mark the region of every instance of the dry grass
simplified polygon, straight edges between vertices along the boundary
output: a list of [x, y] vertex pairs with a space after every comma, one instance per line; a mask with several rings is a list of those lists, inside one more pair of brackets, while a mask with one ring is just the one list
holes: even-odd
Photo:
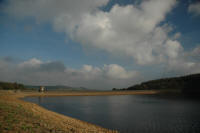
[[23, 92], [15, 93], [11, 91], [0, 91], [0, 132], [5, 133], [17, 133], [15, 132], [24, 133], [50, 133], [48, 132], [55, 133], [117, 133], [117, 131], [115, 131], [107, 129], [73, 118], [56, 113], [43, 108], [33, 103], [26, 102], [19, 99], [28, 96], [80, 96], [85, 95], [89, 96], [100, 95], [115, 95], [138, 94], [154, 94], [157, 92], [153, 91], [123, 91], [95, 92], [47, 92], [43, 93], [33, 92]]

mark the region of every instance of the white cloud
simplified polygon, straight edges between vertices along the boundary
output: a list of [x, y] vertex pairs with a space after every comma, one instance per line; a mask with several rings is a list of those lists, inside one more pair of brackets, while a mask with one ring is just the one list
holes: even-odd
[[[199, 72], [199, 56], [200, 51], [198, 47], [187, 53], [177, 39], [181, 36], [180, 31], [171, 36], [167, 35], [174, 30], [170, 25], [165, 22], [165, 18], [172, 10], [176, 4], [176, 0], [143, 0], [139, 3], [130, 5], [121, 6], [116, 4], [107, 12], [100, 10], [99, 7], [107, 4], [109, 0], [29, 0], [8, 0], [8, 4], [4, 6], [4, 11], [18, 18], [34, 17], [38, 23], [44, 22], [50, 22], [57, 32], [65, 32], [67, 36], [83, 45], [83, 47], [92, 47], [106, 51], [116, 56], [121, 56], [131, 58], [139, 65], [144, 65], [148, 64], [155, 65], [159, 65], [156, 63], [163, 63], [167, 65], [168, 71], [175, 71], [186, 74], [197, 72]], [[81, 69], [66, 68], [62, 62], [43, 62], [37, 59], [33, 59], [19, 64], [19, 67], [13, 69], [25, 77], [21, 80], [31, 83], [65, 83], [72, 86], [80, 85], [92, 87], [100, 86], [101, 87], [110, 87], [114, 85], [121, 87], [134, 84], [133, 81], [137, 83], [138, 71], [129, 71], [122, 67], [116, 64], [105, 65], [101, 68], [88, 65], [84, 65]], [[198, 13], [199, 11], [199, 3], [196, 3], [189, 6], [189, 12]], [[9, 64], [0, 62], [4, 68]], [[30, 80], [32, 78], [36, 81]], [[30, 74], [27, 72], [31, 71]]]
[[198, 45], [198, 46], [194, 48], [191, 52], [190, 51], [188, 56], [196, 57], [200, 57], [200, 45]]
[[145, 64], [154, 63], [160, 60], [160, 56], [165, 56], [167, 55], [162, 55], [161, 50], [164, 46], [167, 39], [168, 39], [167, 32], [164, 27], [159, 26], [159, 23], [164, 20], [165, 16], [171, 9], [175, 3], [175, 0], [163, 1], [152, 0], [148, 1], [145, 1], [138, 7], [131, 5], [124, 6], [114, 5], [110, 11], [108, 12], [99, 11], [94, 14], [89, 14], [85, 15], [84, 19], [76, 30], [71, 35], [74, 40], [77, 40], [83, 44], [95, 47], [109, 52], [110, 53], [117, 55], [117, 53], [123, 54], [125, 56], [132, 57], [139, 64]]
[[127, 71], [122, 67], [116, 64], [112, 64], [108, 65], [104, 65], [103, 70], [106, 76], [107, 76], [112, 79], [112, 78], [117, 79], [128, 79], [134, 77], [138, 75], [138, 72], [134, 71]]
[[32, 59], [27, 61], [26, 61], [20, 64], [19, 63], [19, 67], [39, 67], [42, 63], [43, 62], [35, 58]]
[[167, 71], [170, 72], [174, 72], [172, 73], [182, 75], [189, 74], [200, 73], [200, 61], [199, 63], [200, 57], [200, 47], [198, 46], [196, 47], [190, 51], [180, 51], [183, 53], [181, 54], [176, 58], [172, 58], [171, 60], [168, 60], [167, 67]]
[[52, 61], [44, 62], [35, 58], [34, 58], [27, 61], [17, 63], [11, 62], [8, 61], [4, 59], [0, 59], [0, 80], [5, 81], [10, 81], [15, 82], [15, 81], [27, 84], [35, 84], [39, 85], [43, 84], [48, 85], [62, 85], [77, 86], [81, 86], [88, 87], [94, 89], [110, 89], [113, 87], [127, 87], [130, 85], [134, 84], [139, 76], [139, 72], [130, 70], [127, 70], [121, 66], [116, 64], [105, 65], [101, 68], [97, 67], [94, 67], [90, 65], [83, 65], [83, 67], [79, 69], [68, 68], [64, 66], [65, 65], [61, 62]]
[[[168, 36], [168, 32], [165, 26], [161, 26], [160, 23], [164, 21], [166, 16], [172, 9], [176, 5], [176, 0], [143, 0], [140, 4], [132, 5], [120, 6], [116, 4], [106, 13], [98, 8], [107, 4], [109, 0], [56, 0], [58, 1], [50, 0], [20, 0], [16, 1], [12, 0], [8, 0], [7, 6], [5, 6], [4, 11], [8, 13], [17, 17], [34, 17], [39, 22], [48, 21], [52, 23], [55, 30], [65, 32], [69, 37], [75, 41], [80, 43], [84, 46], [93, 47], [104, 50], [114, 55], [118, 56], [118, 52], [119, 54], [125, 57], [130, 57], [135, 60], [135, 62], [142, 65], [149, 64], [158, 63], [162, 62], [166, 58], [168, 58], [168, 56], [164, 50], [166, 41], [171, 40]], [[172, 50], [175, 52], [178, 50]]]
[[177, 75], [176, 74], [180, 75], [184, 75], [191, 74], [200, 73], [200, 63], [198, 62], [191, 61], [182, 59], [177, 59], [179, 60], [170, 60], [169, 64], [168, 65], [168, 72], [173, 72], [172, 76], [173, 75]]
[[169, 58], [177, 58], [180, 54], [181, 50], [183, 49], [179, 42], [177, 41], [167, 40], [165, 45], [166, 53], [167, 54]]
[[188, 10], [190, 13], [194, 13], [196, 15], [200, 15], [200, 2], [195, 2], [197, 3], [193, 3], [189, 5]]
[[179, 32], [178, 32], [174, 35], [173, 39], [175, 39], [175, 40], [181, 37], [181, 33]]

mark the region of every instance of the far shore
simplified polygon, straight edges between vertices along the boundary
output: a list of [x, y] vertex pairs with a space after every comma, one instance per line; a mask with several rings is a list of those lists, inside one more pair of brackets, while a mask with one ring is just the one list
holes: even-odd
[[[11, 91], [4, 91], [0, 90], [0, 106], [1, 104], [0, 111], [1, 115], [0, 119], [0, 123], [2, 122], [0, 128], [0, 132], [12, 132], [10, 133], [19, 132], [45, 132], [74, 133], [85, 133], [89, 132], [96, 133], [117, 133], [118, 131], [103, 128], [99, 126], [89, 123], [73, 118], [50, 111], [38, 105], [21, 100], [21, 98], [28, 97], [37, 96], [41, 97], [58, 96], [93, 96], [116, 95], [149, 95], [158, 93], [158, 91], [147, 90], [137, 91], [49, 91], [45, 92], [27, 91], [21, 91], [17, 92]], [[7, 122], [8, 116], [12, 116]], [[17, 123], [15, 121], [21, 121]]]
[[[32, 91], [23, 91], [23, 96], [25, 97], [28, 96], [28, 97], [33, 96], [42, 96], [47, 97], [54, 96], [52, 97], [57, 96], [97, 96], [114, 95], [150, 95], [159, 93], [159, 91], [151, 90], [135, 90], [133, 91], [46, 91], [42, 92]], [[22, 92], [18, 92], [18, 94], [22, 93]]]

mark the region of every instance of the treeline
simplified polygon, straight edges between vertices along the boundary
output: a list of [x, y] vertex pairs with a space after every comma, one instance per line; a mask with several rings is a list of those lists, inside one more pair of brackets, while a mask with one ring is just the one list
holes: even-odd
[[[200, 74], [194, 74], [192, 75], [184, 76], [180, 77], [168, 78], [161, 79], [148, 81], [143, 83], [132, 86], [125, 89], [119, 89], [122, 90], [180, 90], [185, 93], [200, 93]], [[115, 90], [117, 89], [112, 89]]]
[[25, 88], [23, 84], [15, 83], [4, 82], [0, 82], [0, 90], [25, 90]]

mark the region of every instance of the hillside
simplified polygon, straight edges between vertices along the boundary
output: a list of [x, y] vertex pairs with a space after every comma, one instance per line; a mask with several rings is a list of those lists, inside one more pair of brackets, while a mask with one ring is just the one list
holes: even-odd
[[155, 80], [153, 80], [141, 83], [127, 88], [126, 90], [159, 90], [180, 90], [184, 93], [200, 93], [200, 74], [192, 74], [194, 75], [190, 75], [179, 77], [167, 78]]
[[16, 83], [4, 82], [0, 82], [0, 90], [24, 90], [25, 88], [23, 84]]

